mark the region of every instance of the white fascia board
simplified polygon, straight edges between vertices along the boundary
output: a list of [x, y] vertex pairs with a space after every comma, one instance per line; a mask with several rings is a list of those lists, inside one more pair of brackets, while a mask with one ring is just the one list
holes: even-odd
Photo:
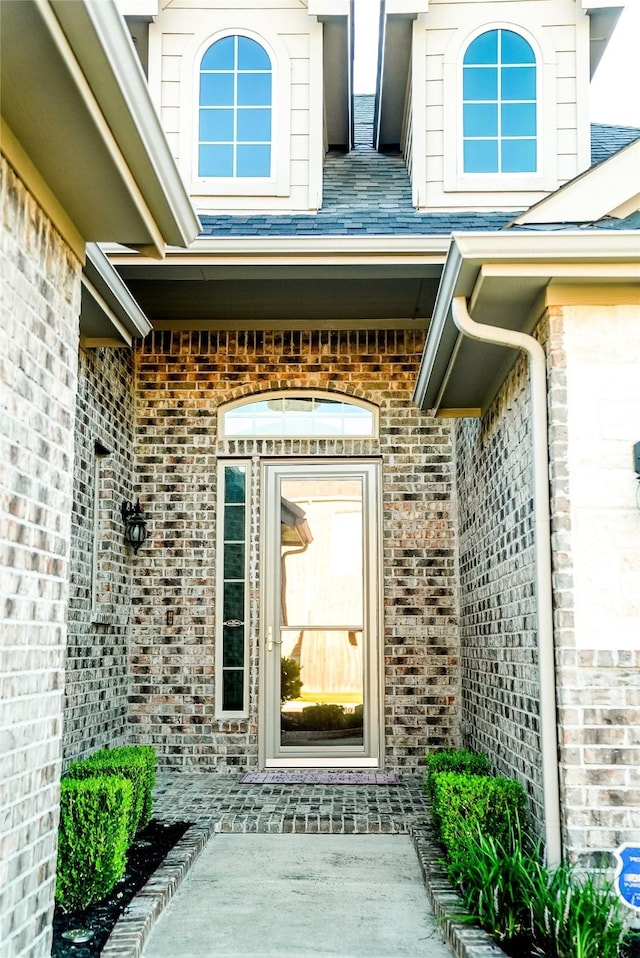
[[429, 8], [429, 0], [385, 0], [385, 12], [387, 16], [411, 16], [413, 19], [422, 13], [427, 13]]
[[308, 0], [308, 14], [320, 17], [334, 16], [349, 17], [351, 8], [351, 0]]
[[104, 303], [108, 307], [103, 309], [106, 324], [113, 313], [132, 338], [144, 337], [151, 331], [152, 325], [107, 257], [97, 244], [91, 243], [86, 246], [86, 260], [84, 272], [88, 281], [85, 285], [102, 308]]
[[[240, 263], [260, 258], [268, 263], [284, 264], [302, 261], [314, 262], [318, 261], [337, 262], [345, 260], [357, 261], [361, 258], [366, 263], [371, 256], [390, 263], [416, 262], [443, 265], [451, 238], [447, 235], [417, 236], [386, 236], [350, 237], [329, 236], [323, 237], [279, 237], [271, 236], [239, 238], [227, 237], [201, 237], [187, 249], [173, 249], [167, 251], [166, 261], [176, 264], [193, 265], [212, 258]], [[117, 265], [151, 265], [155, 260], [130, 252], [122, 247], [102, 244], [111, 262]]]
[[516, 225], [573, 222], [594, 222], [628, 203], [638, 192], [640, 164], [640, 138], [604, 161], [581, 174], [536, 204], [511, 222]]
[[494, 233], [457, 233], [452, 236], [463, 260], [474, 260], [483, 263], [497, 262], [530, 263], [580, 263], [591, 262], [614, 263], [640, 263], [640, 231], [588, 230], [575, 229], [554, 231], [523, 231], [505, 230]]
[[621, 10], [624, 8], [625, 4], [624, 0], [581, 0], [581, 6], [584, 11], [588, 13], [590, 10], [605, 9], [616, 9]]
[[177, 168], [150, 96], [146, 79], [123, 19], [113, 2], [92, 3], [87, 0], [49, 0], [50, 5], [117, 141], [123, 156], [133, 174], [166, 244], [185, 246], [200, 233], [200, 224]]
[[148, 17], [153, 18], [158, 16], [160, 12], [160, 0], [114, 0], [119, 11], [122, 16]]

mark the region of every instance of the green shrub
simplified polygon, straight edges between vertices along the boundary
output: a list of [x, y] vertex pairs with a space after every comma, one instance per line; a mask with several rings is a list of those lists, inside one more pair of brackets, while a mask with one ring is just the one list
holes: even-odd
[[541, 864], [530, 870], [530, 901], [532, 930], [535, 939], [547, 958], [618, 958], [626, 933], [626, 926], [613, 884], [596, 873], [582, 874], [574, 865], [564, 862], [552, 871]]
[[151, 746], [124, 746], [116, 748], [100, 750], [87, 758], [71, 764], [66, 774], [68, 778], [85, 779], [93, 776], [114, 775], [125, 777], [131, 781], [133, 788], [133, 799], [130, 811], [128, 831], [129, 841], [132, 841], [136, 833], [147, 824], [151, 817], [153, 802], [152, 794], [155, 783], [155, 749]]
[[491, 837], [505, 848], [509, 848], [514, 833], [522, 831], [526, 823], [526, 799], [524, 790], [519, 782], [502, 777], [494, 777], [448, 772], [441, 772], [432, 775], [433, 807], [438, 836], [445, 849], [448, 863], [449, 877], [457, 884], [464, 869], [470, 843], [480, 831], [483, 835]]
[[131, 781], [115, 775], [95, 776], [82, 780], [63, 778], [61, 782], [60, 817], [55, 901], [66, 911], [80, 910], [105, 897], [125, 872], [133, 788]]
[[430, 786], [433, 775], [442, 772], [449, 772], [464, 773], [472, 775], [489, 775], [491, 770], [488, 756], [484, 753], [476, 753], [466, 749], [445, 749], [428, 753], [425, 758], [425, 789], [432, 799]]

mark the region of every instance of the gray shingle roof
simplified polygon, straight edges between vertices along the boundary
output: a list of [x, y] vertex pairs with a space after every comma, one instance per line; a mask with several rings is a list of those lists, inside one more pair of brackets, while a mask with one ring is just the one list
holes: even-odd
[[640, 131], [637, 127], [602, 124], [591, 124], [591, 161], [593, 165], [603, 161], [627, 145], [640, 137]]
[[[330, 153], [325, 158], [322, 210], [312, 214], [294, 214], [200, 215], [204, 236], [228, 236], [241, 237], [264, 236], [324, 236], [447, 235], [454, 231], [497, 231], [513, 218], [514, 212], [419, 212], [413, 208], [410, 182], [402, 155], [378, 153], [372, 146], [375, 96], [357, 96], [354, 102], [355, 149], [348, 153]], [[592, 127], [592, 155], [595, 163], [615, 152], [640, 134], [640, 130], [597, 124]]]

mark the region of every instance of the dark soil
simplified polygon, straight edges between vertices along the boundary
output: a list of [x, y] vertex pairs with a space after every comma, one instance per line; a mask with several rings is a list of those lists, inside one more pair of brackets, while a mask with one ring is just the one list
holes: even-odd
[[519, 936], [506, 941], [500, 942], [499, 947], [511, 958], [544, 958], [543, 954], [540, 950], [536, 948], [529, 936]]
[[[124, 876], [116, 885], [110, 895], [83, 911], [66, 914], [57, 906], [54, 913], [52, 958], [92, 958], [99, 955], [120, 915], [141, 887], [145, 884], [167, 855], [192, 824], [182, 822], [167, 824], [152, 820], [136, 838], [129, 850], [127, 868]], [[89, 929], [95, 933], [90, 942], [74, 944], [61, 937], [63, 932], [76, 928]]]

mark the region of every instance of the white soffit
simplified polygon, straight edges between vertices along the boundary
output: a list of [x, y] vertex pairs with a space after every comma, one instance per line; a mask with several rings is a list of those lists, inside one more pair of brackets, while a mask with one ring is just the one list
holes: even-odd
[[38, 175], [86, 241], [118, 241], [162, 255], [166, 244], [185, 245], [198, 234], [199, 224], [177, 170], [150, 98], [145, 78], [121, 16], [111, 0], [96, 3], [80, 0], [24, 0], [0, 4], [1, 29], [0, 74], [2, 85], [2, 119]]
[[485, 413], [517, 357], [517, 350], [479, 342], [463, 336], [454, 324], [451, 312], [451, 300], [458, 295], [466, 297], [473, 320], [506, 329], [531, 332], [540, 316], [548, 290], [596, 290], [600, 287], [637, 292], [640, 282], [640, 235], [633, 232], [591, 230], [552, 232], [503, 232], [492, 234], [454, 234], [443, 273], [427, 337], [413, 399], [419, 407], [442, 416], [477, 416]]
[[590, 16], [590, 76], [593, 76], [611, 37], [614, 29], [625, 5], [621, 0], [581, 0], [582, 9]]
[[617, 211], [622, 211], [621, 215], [626, 216], [640, 208], [640, 138], [607, 159], [576, 177], [513, 220], [511, 225], [594, 222], [608, 215], [615, 215]]

